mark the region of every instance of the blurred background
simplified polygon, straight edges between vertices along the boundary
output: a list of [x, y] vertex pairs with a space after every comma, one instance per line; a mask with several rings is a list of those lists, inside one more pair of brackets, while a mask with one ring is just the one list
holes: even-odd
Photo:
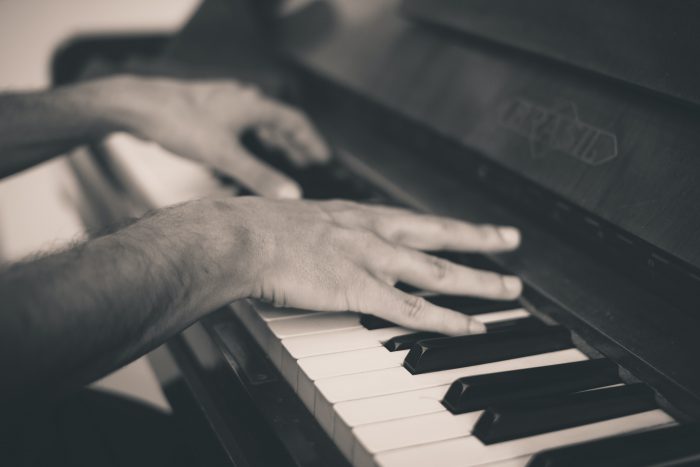
[[[51, 85], [53, 56], [80, 37], [112, 35], [136, 36], [170, 34], [175, 32], [184, 24], [202, 0], [0, 0], [0, 91], [14, 91], [42, 89]], [[3, 263], [19, 260], [38, 251], [54, 249], [83, 237], [84, 231], [76, 206], [81, 195], [76, 181], [64, 157], [58, 157], [45, 163], [0, 181], [0, 259]], [[169, 407], [147, 361], [144, 357], [96, 383], [96, 387], [134, 397], [166, 411]]]

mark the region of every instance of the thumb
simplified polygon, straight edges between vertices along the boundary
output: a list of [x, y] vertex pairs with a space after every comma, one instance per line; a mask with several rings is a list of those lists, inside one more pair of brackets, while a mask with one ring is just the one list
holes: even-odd
[[231, 153], [217, 164], [218, 169], [235, 179], [252, 192], [261, 196], [271, 198], [277, 198], [298, 199], [302, 197], [302, 190], [298, 183], [255, 157], [242, 146], [236, 143], [231, 148]]

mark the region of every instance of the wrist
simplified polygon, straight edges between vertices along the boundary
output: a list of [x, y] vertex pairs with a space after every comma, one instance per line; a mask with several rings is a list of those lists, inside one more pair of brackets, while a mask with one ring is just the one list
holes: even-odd
[[130, 75], [117, 75], [109, 77], [91, 80], [56, 90], [70, 103], [73, 110], [82, 120], [93, 136], [100, 137], [112, 132], [121, 131], [135, 133], [149, 121], [148, 104], [144, 102], [147, 95], [147, 79]]
[[195, 313], [198, 317], [236, 300], [252, 296], [259, 260], [259, 242], [247, 214], [233, 198], [220, 199], [204, 199], [186, 203], [159, 211], [128, 228], [124, 233], [149, 250], [144, 254], [164, 272], [165, 285], [172, 290], [182, 291], [183, 295], [176, 295], [177, 308], [189, 310], [188, 315]]

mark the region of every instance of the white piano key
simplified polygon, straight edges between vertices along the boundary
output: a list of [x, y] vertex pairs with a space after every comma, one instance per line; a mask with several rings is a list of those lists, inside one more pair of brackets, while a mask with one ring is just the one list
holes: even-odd
[[413, 375], [402, 367], [393, 368], [320, 380], [316, 381], [316, 393], [314, 403], [314, 413], [320, 424], [326, 429], [328, 433], [332, 435], [335, 416], [333, 405], [345, 401], [376, 397], [389, 394], [411, 391], [448, 384], [461, 377], [507, 371], [522, 368], [550, 365], [587, 359], [586, 355], [575, 349], [568, 349], [560, 351], [479, 365], [417, 375]]
[[[382, 342], [396, 335], [405, 334], [408, 330], [401, 328], [389, 328], [371, 331], [363, 328], [302, 336], [282, 340], [280, 348], [281, 356], [281, 371], [287, 380], [295, 390], [299, 392], [299, 386], [305, 382], [307, 378], [299, 376], [301, 370], [298, 363], [298, 359], [301, 355], [310, 357], [336, 353], [340, 350], [356, 347], [360, 349], [367, 348], [381, 348]], [[313, 404], [313, 399], [311, 399], [311, 407]], [[385, 350], [386, 353], [391, 353]]]
[[488, 463], [479, 465], [478, 467], [526, 467], [528, 463], [534, 455], [525, 455], [527, 456], [522, 456], [511, 459], [493, 462]]
[[268, 322], [280, 319], [288, 319], [312, 314], [320, 312], [299, 309], [295, 308], [286, 308], [276, 307], [271, 304], [260, 302], [254, 302], [253, 307], [264, 321]]
[[110, 134], [102, 143], [102, 148], [108, 155], [111, 167], [119, 178], [128, 188], [129, 192], [144, 202], [151, 208], [160, 208], [210, 196], [231, 196], [238, 191], [235, 187], [225, 186], [213, 175], [211, 170], [203, 165], [171, 153], [156, 143], [140, 139], [128, 133], [119, 132]]
[[[341, 330], [358, 329], [365, 330], [359, 323], [359, 315], [351, 312], [324, 312], [298, 316], [293, 318], [264, 321], [251, 302], [243, 301], [235, 304], [235, 310], [236, 314], [264, 350], [275, 365], [283, 372], [283, 354], [281, 340], [285, 338], [330, 333]], [[295, 383], [297, 370], [293, 370], [290, 381]]]
[[[465, 467], [509, 460], [533, 454], [539, 451], [652, 427], [670, 424], [674, 422], [670, 416], [659, 409], [632, 415], [514, 440], [485, 446], [475, 437], [471, 436], [384, 452], [376, 455], [371, 465], [377, 465], [383, 467], [406, 467], [432, 465], [439, 465], [443, 467]], [[358, 463], [356, 467], [363, 465]]]
[[390, 327], [376, 330], [354, 329], [329, 333], [297, 337], [284, 339], [282, 343], [285, 349], [294, 360], [319, 355], [351, 351], [381, 346], [386, 341], [396, 336], [411, 333], [408, 329], [400, 327]]
[[315, 391], [314, 382], [320, 379], [387, 368], [397, 367], [401, 365], [408, 351], [391, 352], [380, 346], [349, 352], [336, 353], [316, 356], [302, 359], [295, 361], [298, 367], [297, 380], [297, 392], [308, 407], [313, 407]]
[[361, 350], [323, 355], [301, 359], [296, 362], [306, 375], [313, 381], [321, 379], [394, 367], [401, 366], [409, 350], [391, 352], [383, 347], [376, 347]]
[[388, 420], [398, 419], [431, 413], [445, 411], [441, 401], [449, 386], [448, 384], [420, 390], [398, 393], [373, 398], [356, 400], [339, 403], [334, 406], [335, 414], [333, 433], [333, 439], [341, 451], [345, 454], [347, 458], [351, 459], [356, 438], [352, 431], [355, 427]]
[[446, 411], [360, 426], [353, 430], [356, 440], [353, 451], [353, 460], [361, 464], [371, 464], [371, 460], [375, 454], [386, 451], [410, 447], [421, 444], [429, 443], [470, 436], [473, 428], [483, 411], [477, 411], [456, 415]]
[[485, 313], [479, 315], [475, 315], [474, 318], [483, 323], [488, 323], [529, 317], [530, 313], [526, 309], [522, 308], [515, 309], [495, 312]]
[[267, 323], [272, 332], [278, 339], [282, 339], [296, 336], [321, 333], [348, 329], [357, 328], [361, 328], [359, 320], [359, 314], [351, 312], [324, 312], [300, 316], [294, 319], [288, 319], [274, 320]]

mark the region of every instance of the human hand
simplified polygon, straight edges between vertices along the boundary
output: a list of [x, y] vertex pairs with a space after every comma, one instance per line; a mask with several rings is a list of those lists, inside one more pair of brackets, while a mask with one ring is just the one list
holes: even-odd
[[[268, 301], [278, 306], [324, 311], [353, 311], [373, 314], [403, 326], [455, 335], [483, 331], [483, 325], [464, 314], [436, 306], [421, 297], [405, 293], [394, 287], [398, 280], [431, 292], [499, 299], [513, 299], [521, 293], [522, 285], [518, 278], [469, 268], [425, 253], [420, 250], [442, 250], [480, 252], [510, 251], [519, 245], [520, 234], [515, 228], [468, 224], [461, 221], [416, 213], [398, 208], [363, 205], [346, 201], [276, 201], [249, 197], [218, 201], [224, 210], [217, 215], [217, 229], [222, 237], [244, 227], [248, 254], [243, 262], [238, 255], [226, 260], [226, 254], [218, 254], [219, 261], [239, 261], [236, 276], [243, 280], [242, 296]], [[231, 207], [236, 216], [224, 214]]]
[[219, 170], [235, 179], [255, 193], [272, 198], [300, 198], [301, 190], [297, 183], [256, 158], [240, 142], [241, 133], [254, 128], [265, 142], [280, 149], [298, 166], [326, 162], [330, 157], [330, 151], [309, 120], [298, 110], [263, 95], [253, 87], [227, 80], [188, 81], [165, 78], [151, 78], [131, 76], [118, 76], [99, 80], [107, 84], [110, 91], [100, 93], [105, 99], [120, 100], [109, 104], [122, 118], [128, 130], [143, 138], [156, 142], [172, 152]]

